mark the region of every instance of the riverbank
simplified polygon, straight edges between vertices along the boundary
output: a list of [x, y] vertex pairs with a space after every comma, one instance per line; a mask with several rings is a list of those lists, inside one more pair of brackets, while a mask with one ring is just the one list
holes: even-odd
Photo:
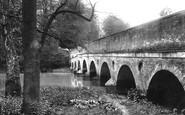
[[58, 68], [60, 69], [55, 69], [51, 72], [55, 72], [66, 73], [70, 73], [71, 71], [71, 69], [69, 68]]
[[[33, 106], [33, 113], [40, 115], [101, 115], [154, 115], [182, 115], [182, 113], [177, 113], [176, 109], [172, 111], [173, 110], [166, 109], [162, 107], [154, 105], [150, 103], [145, 100], [141, 100], [139, 101], [132, 99], [131, 101], [130, 97], [121, 96], [114, 94], [107, 94], [105, 90], [100, 88], [98, 89], [88, 88], [82, 87], [84, 88], [75, 88], [63, 87], [55, 86], [51, 86], [49, 87], [41, 87], [41, 102], [39, 103], [35, 103], [31, 106]], [[8, 97], [10, 98], [2, 99], [0, 102], [0, 114], [3, 115], [21, 115], [21, 110], [22, 98], [14, 98]]]
[[[100, 98], [101, 96], [106, 94], [105, 90], [100, 89], [82, 88], [72, 88], [66, 87], [52, 86], [50, 87], [41, 87], [40, 99], [40, 103], [34, 103], [32, 106], [33, 113], [40, 115], [96, 115], [94, 114], [99, 115], [99, 114], [106, 115], [121, 115], [121, 111], [120, 111], [114, 107], [111, 103], [107, 102], [105, 98]], [[8, 97], [10, 98], [2, 99], [0, 102], [0, 114], [3, 115], [22, 115], [21, 110], [22, 98], [14, 98]]]

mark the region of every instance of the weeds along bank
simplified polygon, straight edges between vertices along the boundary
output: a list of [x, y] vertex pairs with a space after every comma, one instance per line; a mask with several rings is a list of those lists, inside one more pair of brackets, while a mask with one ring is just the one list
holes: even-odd
[[[99, 90], [94, 89], [84, 88], [73, 88], [65, 87], [53, 86], [50, 86], [46, 87], [41, 87], [41, 94], [40, 103], [33, 103], [32, 106], [32, 114], [35, 115], [54, 115], [69, 114], [73, 115], [78, 114], [84, 114], [89, 112], [90, 111], [103, 114], [108, 114], [106, 113], [119, 115], [119, 114], [109, 103], [109, 105], [102, 102], [102, 103], [98, 101], [99, 97], [102, 95], [106, 94], [104, 90], [98, 89]], [[0, 115], [22, 115], [21, 112], [22, 97], [18, 98], [8, 97], [6, 99], [2, 99], [0, 102]], [[103, 109], [99, 106], [106, 107], [108, 108]]]
[[[79, 88], [60, 87], [58, 86], [51, 86], [49, 87], [41, 87], [41, 99], [40, 103], [33, 103], [32, 106], [32, 114], [35, 115], [79, 115], [77, 114], [84, 115], [100, 115], [98, 114], [105, 115], [122, 115], [121, 111], [112, 104], [105, 98], [103, 97], [109, 97], [124, 106], [127, 111], [128, 109], [128, 115], [182, 115], [184, 111], [178, 112], [176, 109], [170, 110], [153, 104], [144, 99], [140, 99], [140, 98], [136, 89], [129, 91], [127, 97], [118, 95], [109, 94], [108, 95], [104, 89]], [[0, 115], [22, 115], [21, 110], [22, 98], [18, 98], [8, 97], [5, 99], [1, 99], [0, 104]]]

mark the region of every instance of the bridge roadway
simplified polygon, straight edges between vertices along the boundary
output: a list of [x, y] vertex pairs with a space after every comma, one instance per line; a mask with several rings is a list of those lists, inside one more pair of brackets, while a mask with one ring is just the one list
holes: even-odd
[[185, 53], [184, 49], [185, 43], [185, 10], [177, 13], [146, 24], [141, 25], [116, 34], [96, 40], [86, 45], [86, 49], [84, 49], [79, 47], [76, 49], [71, 50], [70, 54], [71, 58], [71, 68], [76, 71], [85, 74], [86, 77], [90, 77], [92, 79], [99, 79], [99, 85], [104, 86], [114, 86], [119, 93], [126, 89], [135, 88], [142, 91], [146, 95], [147, 99], [151, 101], [155, 104], [160, 104], [172, 108], [176, 107], [181, 109], [185, 107]]

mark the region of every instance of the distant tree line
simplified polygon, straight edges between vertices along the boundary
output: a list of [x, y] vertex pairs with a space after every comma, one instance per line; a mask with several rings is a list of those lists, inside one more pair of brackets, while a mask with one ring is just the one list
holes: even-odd
[[124, 22], [123, 20], [113, 15], [109, 15], [108, 18], [107, 16], [103, 22], [103, 28], [102, 28], [105, 35], [106, 36], [116, 33], [123, 31], [129, 28], [129, 24]]

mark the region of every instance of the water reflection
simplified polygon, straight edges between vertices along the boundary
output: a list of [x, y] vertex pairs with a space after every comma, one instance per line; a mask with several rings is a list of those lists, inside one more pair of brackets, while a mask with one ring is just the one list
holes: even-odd
[[74, 87], [88, 87], [97, 86], [99, 83], [98, 84], [99, 80], [92, 80], [91, 82], [89, 78], [87, 78], [83, 77], [78, 75], [78, 76], [72, 73], [41, 73], [40, 82], [41, 80], [41, 85], [46, 86], [58, 85], [59, 86]]
[[72, 85], [70, 86], [75, 87], [100, 87], [100, 84], [98, 79], [90, 79], [90, 77], [79, 75], [71, 74], [70, 77], [71, 77], [71, 81]]
[[[100, 86], [100, 83], [98, 77], [94, 77], [97, 79], [90, 79], [90, 77], [80, 75], [76, 75], [72, 73], [61, 73], [58, 72], [54, 73], [41, 73], [40, 76], [40, 85], [43, 86], [51, 86], [55, 85], [69, 87], [90, 87], [98, 89], [104, 89], [108, 92], [106, 93], [116, 93], [112, 91], [114, 91], [114, 87], [104, 87]], [[6, 74], [0, 74], [0, 96], [4, 96], [5, 92], [4, 94], [5, 88], [5, 80]], [[23, 74], [20, 75], [21, 87], [23, 87]]]
[[[84, 82], [83, 77], [78, 75], [78, 76], [72, 73], [60, 73], [56, 72], [58, 73], [41, 73], [40, 76], [40, 85], [43, 86], [51, 86], [55, 85], [69, 87], [90, 87], [91, 85], [90, 81], [89, 80], [85, 81]], [[23, 86], [23, 75], [21, 75], [21, 86]]]
[[[41, 73], [40, 76], [40, 82], [41, 86], [50, 86], [54, 85], [70, 87], [99, 87], [99, 80], [97, 79], [92, 80], [91, 78], [91, 81], [89, 77], [85, 77], [85, 76], [83, 77], [78, 75], [78, 76], [72, 73]], [[1, 91], [4, 91], [5, 87], [5, 78], [6, 74], [0, 74], [0, 92], [2, 95]], [[23, 74], [20, 75], [21, 86], [23, 87]]]

